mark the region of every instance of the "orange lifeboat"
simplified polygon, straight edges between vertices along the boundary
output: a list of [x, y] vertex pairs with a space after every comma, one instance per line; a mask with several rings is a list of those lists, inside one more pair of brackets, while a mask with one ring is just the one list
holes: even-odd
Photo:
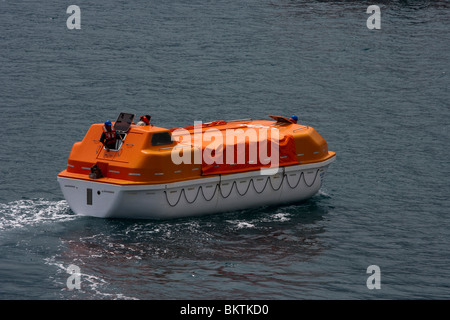
[[100, 217], [161, 219], [191, 216], [301, 201], [314, 195], [320, 188], [329, 165], [335, 160], [335, 152], [329, 151], [326, 141], [312, 127], [294, 123], [282, 116], [270, 116], [273, 120], [254, 120], [248, 119], [199, 123], [186, 127], [167, 129], [150, 125], [141, 126], [134, 124], [134, 114], [121, 113], [113, 125], [118, 138], [113, 148], [106, 148], [100, 141], [105, 124], [92, 124], [82, 141], [74, 143], [68, 159], [67, 168], [58, 174], [58, 182], [69, 205], [76, 214]]

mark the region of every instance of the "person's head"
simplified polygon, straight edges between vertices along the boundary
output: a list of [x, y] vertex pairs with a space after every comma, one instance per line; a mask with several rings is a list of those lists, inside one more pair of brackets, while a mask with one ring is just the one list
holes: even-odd
[[296, 115], [292, 115], [291, 118], [292, 119], [296, 121], [298, 121], [298, 117]]
[[112, 126], [112, 124], [110, 120], [106, 120], [108, 121], [105, 121], [104, 126], [105, 124], [106, 129], [110, 130]]
[[144, 115], [146, 116], [141, 116], [140, 119], [142, 121], [147, 125], [149, 125], [149, 124], [151, 117], [150, 115]]

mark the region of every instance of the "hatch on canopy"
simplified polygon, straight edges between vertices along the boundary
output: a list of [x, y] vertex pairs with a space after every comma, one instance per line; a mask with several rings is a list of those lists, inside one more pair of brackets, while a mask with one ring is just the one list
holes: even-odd
[[276, 125], [277, 124], [284, 124], [282, 123], [292, 124], [292, 122], [287, 118], [282, 116], [274, 115], [270, 115], [268, 116], [277, 121]]
[[124, 113], [120, 113], [114, 125], [114, 129], [119, 133], [127, 133], [134, 119], [135, 115], [136, 114]]

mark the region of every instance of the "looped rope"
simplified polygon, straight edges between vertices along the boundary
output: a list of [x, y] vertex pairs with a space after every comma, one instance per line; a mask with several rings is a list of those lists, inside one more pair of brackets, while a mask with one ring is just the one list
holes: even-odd
[[259, 194], [263, 193], [266, 189], [267, 185], [270, 179], [270, 184], [273, 191], [278, 191], [283, 185], [285, 178], [288, 186], [292, 189], [297, 188], [299, 184], [302, 177], [305, 184], [308, 188], [313, 186], [317, 179], [318, 173], [320, 169], [317, 169], [314, 178], [313, 182], [310, 184], [307, 183], [304, 172], [300, 173], [297, 183], [293, 187], [290, 183], [285, 172], [282, 176], [282, 180], [278, 188], [274, 188], [271, 178], [268, 176], [264, 185], [262, 191], [257, 191], [255, 185], [254, 178], [250, 178], [247, 188], [244, 193], [241, 193], [235, 181], [234, 180], [231, 186], [230, 191], [226, 196], [224, 196], [220, 182], [216, 186], [213, 194], [208, 200], [203, 191], [203, 186], [199, 186], [194, 200], [190, 201], [187, 198], [186, 193], [184, 188], [178, 193], [180, 193], [177, 200], [174, 204], [170, 203], [166, 190], [164, 191], [166, 198], [167, 203], [172, 207], [177, 206], [183, 194], [187, 203], [190, 204], [194, 203], [197, 199], [200, 192], [201, 191], [203, 197], [207, 202], [211, 201], [215, 196], [218, 189], [221, 197], [225, 199], [229, 197], [233, 191], [234, 187], [236, 187], [236, 192], [242, 197], [247, 194], [251, 183], [253, 186], [253, 188], [256, 193]]
[[306, 180], [304, 172], [301, 172], [298, 180], [295, 186], [293, 188], [291, 185], [288, 178], [286, 178], [287, 182], [287, 183], [291, 189], [295, 189], [298, 185], [299, 184], [302, 177], [303, 175], [303, 180], [305, 183], [305, 184], [307, 187], [311, 187], [315, 182], [317, 178], [318, 173], [320, 169], [317, 169], [316, 172], [313, 182], [310, 184], [307, 183]]
[[276, 190], [273, 186], [272, 179], [271, 180], [269, 176], [268, 178], [270, 181], [271, 186], [274, 191], [278, 191], [282, 186], [284, 181], [284, 179], [286, 175], [287, 174], [283, 174], [281, 182], [278, 188]]

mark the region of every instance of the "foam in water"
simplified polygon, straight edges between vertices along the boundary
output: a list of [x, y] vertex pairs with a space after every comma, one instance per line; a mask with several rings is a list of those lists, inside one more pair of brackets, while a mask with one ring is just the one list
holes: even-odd
[[250, 220], [226, 220], [229, 224], [235, 225], [236, 229], [246, 229], [257, 228], [257, 225], [262, 222], [272, 222], [276, 221], [281, 222], [285, 222], [290, 220], [290, 213], [279, 212], [266, 217], [261, 217], [256, 219]]
[[69, 206], [65, 200], [57, 201], [51, 201], [43, 199], [38, 199], [36, 200], [19, 200], [7, 203], [0, 203], [0, 230], [2, 230], [28, 226], [50, 221], [60, 221], [73, 219], [76, 217], [70, 210]]
[[[76, 297], [87, 295], [91, 297], [93, 296], [102, 299], [132, 300], [138, 300], [133, 297], [129, 297], [119, 293], [111, 293], [105, 292], [110, 284], [103, 278], [92, 274], [80, 273], [80, 277], [82, 281], [82, 286], [78, 289], [72, 292]], [[67, 267], [60, 261], [58, 261], [56, 257], [45, 258], [44, 260], [47, 265], [54, 266], [58, 268], [58, 272], [63, 274], [63, 280], [66, 273], [68, 277]], [[72, 291], [67, 287], [66, 283], [62, 283], [56, 280], [55, 279], [55, 283], [63, 289], [61, 292], [62, 297], [68, 298], [65, 296]]]

